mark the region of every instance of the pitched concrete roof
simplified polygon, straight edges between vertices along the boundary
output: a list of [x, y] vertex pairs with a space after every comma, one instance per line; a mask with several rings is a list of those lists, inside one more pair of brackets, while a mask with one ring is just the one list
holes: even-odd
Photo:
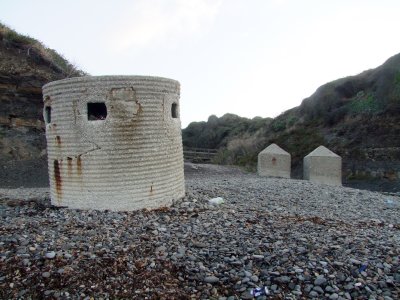
[[327, 148], [323, 146], [320, 146], [318, 147], [306, 156], [307, 157], [311, 156], [328, 157], [340, 157], [340, 156], [336, 154]]
[[270, 145], [262, 151], [259, 153], [263, 153], [276, 154], [289, 155], [290, 157], [290, 154], [284, 150], [274, 143]]

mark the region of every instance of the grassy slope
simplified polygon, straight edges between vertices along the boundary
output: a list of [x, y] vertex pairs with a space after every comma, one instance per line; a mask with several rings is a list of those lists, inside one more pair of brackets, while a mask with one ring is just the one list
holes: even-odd
[[64, 77], [68, 77], [81, 76], [87, 74], [66, 60], [62, 55], [58, 53], [54, 50], [46, 47], [39, 41], [31, 37], [24, 35], [18, 33], [0, 22], [0, 40], [3, 46], [9, 48], [18, 49], [21, 51], [26, 51], [27, 55], [31, 57], [32, 59], [36, 59], [38, 63], [49, 64], [54, 70], [64, 74], [63, 78]]

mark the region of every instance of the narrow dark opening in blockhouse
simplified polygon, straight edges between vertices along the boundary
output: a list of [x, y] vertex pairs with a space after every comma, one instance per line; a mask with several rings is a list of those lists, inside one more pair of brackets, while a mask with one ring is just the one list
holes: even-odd
[[51, 123], [51, 108], [50, 106], [46, 106], [45, 109], [45, 121], [47, 124]]
[[171, 114], [172, 118], [178, 118], [178, 107], [177, 103], [173, 103], [171, 107]]
[[104, 102], [96, 102], [94, 103], [87, 103], [87, 107], [88, 119], [90, 121], [98, 120], [102, 120], [106, 119], [107, 115], [107, 108]]

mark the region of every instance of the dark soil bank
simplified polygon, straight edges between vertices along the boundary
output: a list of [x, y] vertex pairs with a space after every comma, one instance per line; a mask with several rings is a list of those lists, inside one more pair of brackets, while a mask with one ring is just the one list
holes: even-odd
[[49, 187], [49, 182], [47, 164], [47, 159], [35, 159], [33, 160], [16, 161], [14, 160], [4, 161], [0, 161], [0, 188], [15, 188], [24, 187], [28, 188], [39, 187]]

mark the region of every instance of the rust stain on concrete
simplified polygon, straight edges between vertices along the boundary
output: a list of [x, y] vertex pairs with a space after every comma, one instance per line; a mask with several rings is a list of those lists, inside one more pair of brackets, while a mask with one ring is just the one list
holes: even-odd
[[82, 162], [80, 154], [77, 158], [77, 172], [78, 176], [82, 176]]
[[54, 160], [54, 178], [56, 185], [56, 187], [57, 197], [59, 201], [62, 197], [62, 181], [60, 169], [60, 163], [58, 160]]
[[61, 146], [61, 138], [58, 134], [56, 137], [56, 141], [58, 146]]
[[71, 157], [67, 157], [67, 161], [68, 173], [69, 178], [72, 174], [72, 159]]

